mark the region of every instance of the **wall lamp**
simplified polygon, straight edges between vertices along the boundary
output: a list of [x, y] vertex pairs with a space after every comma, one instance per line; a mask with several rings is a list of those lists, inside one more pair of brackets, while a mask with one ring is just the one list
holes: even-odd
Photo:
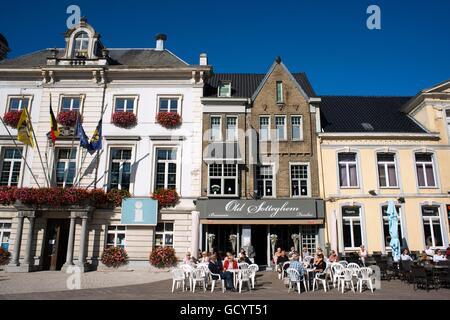
[[375, 190], [369, 190], [368, 193], [373, 196], [376, 196], [377, 194]]

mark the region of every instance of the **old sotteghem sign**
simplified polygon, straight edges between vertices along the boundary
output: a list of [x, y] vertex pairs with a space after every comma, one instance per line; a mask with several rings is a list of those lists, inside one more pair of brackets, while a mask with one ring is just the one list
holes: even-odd
[[318, 219], [324, 217], [324, 209], [323, 200], [311, 199], [259, 200], [217, 199], [219, 200], [199, 200], [197, 206], [200, 212], [200, 217], [206, 219]]

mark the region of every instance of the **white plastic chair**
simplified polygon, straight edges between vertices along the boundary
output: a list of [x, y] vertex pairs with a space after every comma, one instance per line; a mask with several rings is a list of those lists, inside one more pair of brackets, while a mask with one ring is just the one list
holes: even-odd
[[343, 272], [345, 268], [342, 264], [337, 263], [333, 263], [331, 266], [332, 272], [332, 277], [333, 287], [336, 288], [336, 283], [339, 291], [339, 281], [341, 277], [342, 279]]
[[240, 263], [238, 265], [239, 270], [240, 269], [248, 269], [249, 265], [248, 263], [244, 262]]
[[195, 292], [196, 283], [199, 282], [203, 285], [204, 292], [206, 292], [206, 274], [204, 269], [202, 268], [196, 268], [195, 270], [194, 268], [192, 275], [193, 287], [192, 291]]
[[301, 293], [300, 287], [300, 283], [303, 283], [306, 293], [308, 290], [305, 278], [305, 276], [304, 275], [301, 279], [299, 272], [295, 269], [291, 268], [288, 268], [286, 271], [288, 279], [289, 279], [289, 286], [288, 293], [290, 292], [293, 283], [297, 285], [297, 289], [299, 294]]
[[192, 275], [194, 268], [190, 265], [186, 264], [182, 264], [181, 267], [181, 268], [184, 272], [185, 275], [185, 279], [187, 279], [189, 283], [189, 290], [192, 291]]
[[283, 263], [281, 269], [281, 273], [279, 275], [279, 279], [283, 280], [285, 276], [286, 271], [285, 268], [286, 264], [288, 267], [286, 269], [288, 268], [291, 262], [289, 261], [287, 261]]
[[349, 263], [347, 267], [347, 269], [351, 269], [353, 271], [353, 275], [356, 276], [357, 276], [357, 272], [360, 270], [360, 266], [358, 264], [354, 263]]
[[345, 269], [348, 265], [348, 262], [344, 260], [337, 262], [342, 265], [342, 267], [343, 265]]
[[340, 283], [342, 287], [342, 293], [344, 293], [344, 290], [346, 286], [347, 283], [347, 286], [350, 282], [352, 291], [355, 292], [353, 281], [353, 270], [351, 269], [344, 269], [343, 274], [343, 275], [340, 280]]
[[[222, 293], [226, 292], [225, 291], [225, 280], [223, 279], [222, 278], [220, 274], [216, 274], [211, 272], [209, 272], [209, 278], [211, 285], [211, 292], [213, 292], [215, 287], [216, 282], [217, 282], [221, 283], [222, 289]], [[214, 279], [214, 277], [217, 277], [217, 279]]]
[[249, 269], [241, 269], [238, 274], [238, 279], [239, 293], [241, 293], [242, 287], [243, 282], [247, 282], [249, 290], [250, 292], [251, 290], [251, 278], [250, 278], [252, 271]]
[[323, 272], [319, 272], [315, 273], [313, 281], [313, 287], [312, 291], [314, 292], [316, 283], [318, 283], [317, 287], [319, 288], [319, 284], [322, 284], [323, 287], [325, 292], [327, 292], [327, 286], [329, 291], [329, 285], [327, 279], [329, 272], [329, 267], [327, 263], [327, 265]]
[[367, 267], [362, 267], [358, 272], [358, 274], [357, 291], [359, 287], [360, 294], [362, 292], [362, 288], [364, 283], [367, 283], [373, 294], [373, 288], [372, 279], [371, 275], [373, 271], [371, 268]]
[[175, 284], [178, 290], [180, 283], [182, 286], [182, 290], [184, 293], [185, 285], [185, 274], [183, 270], [178, 268], [173, 270], [172, 271], [172, 277], [173, 281], [172, 286], [172, 293], [174, 292], [175, 286]]
[[256, 264], [253, 264], [249, 265], [248, 269], [252, 271], [251, 275], [250, 276], [252, 283], [252, 287], [254, 290], [256, 277], [256, 272], [260, 271], [259, 270], [259, 266]]

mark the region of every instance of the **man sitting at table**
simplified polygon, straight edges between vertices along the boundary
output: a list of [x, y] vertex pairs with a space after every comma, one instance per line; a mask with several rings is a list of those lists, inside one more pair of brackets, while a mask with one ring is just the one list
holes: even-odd
[[445, 261], [447, 260], [445, 256], [443, 255], [441, 250], [439, 248], [437, 251], [436, 249], [436, 253], [433, 257], [433, 262], [438, 263], [436, 262]]
[[293, 259], [289, 266], [289, 268], [291, 268], [297, 270], [299, 274], [299, 279], [296, 280], [301, 280], [303, 279], [305, 270], [303, 265], [304, 264], [299, 262], [299, 255], [297, 254], [293, 254], [292, 259]]
[[[223, 272], [222, 269], [222, 264], [217, 260], [217, 256], [215, 255], [211, 255], [208, 267], [211, 273], [218, 274], [219, 274], [222, 279], [225, 280], [227, 290], [234, 290], [233, 279], [233, 274], [230, 272]], [[214, 280], [218, 280], [218, 276], [214, 275], [211, 275], [212, 279]]]

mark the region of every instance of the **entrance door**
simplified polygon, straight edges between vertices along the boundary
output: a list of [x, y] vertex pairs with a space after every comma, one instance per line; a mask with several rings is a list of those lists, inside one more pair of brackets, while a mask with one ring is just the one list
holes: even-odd
[[60, 270], [65, 262], [66, 258], [67, 251], [70, 220], [66, 219], [48, 219], [46, 231], [45, 247], [44, 252], [44, 257], [43, 270], [52, 270], [50, 271]]
[[251, 243], [254, 249], [255, 253], [255, 263], [262, 266], [267, 266], [267, 225], [251, 225]]

